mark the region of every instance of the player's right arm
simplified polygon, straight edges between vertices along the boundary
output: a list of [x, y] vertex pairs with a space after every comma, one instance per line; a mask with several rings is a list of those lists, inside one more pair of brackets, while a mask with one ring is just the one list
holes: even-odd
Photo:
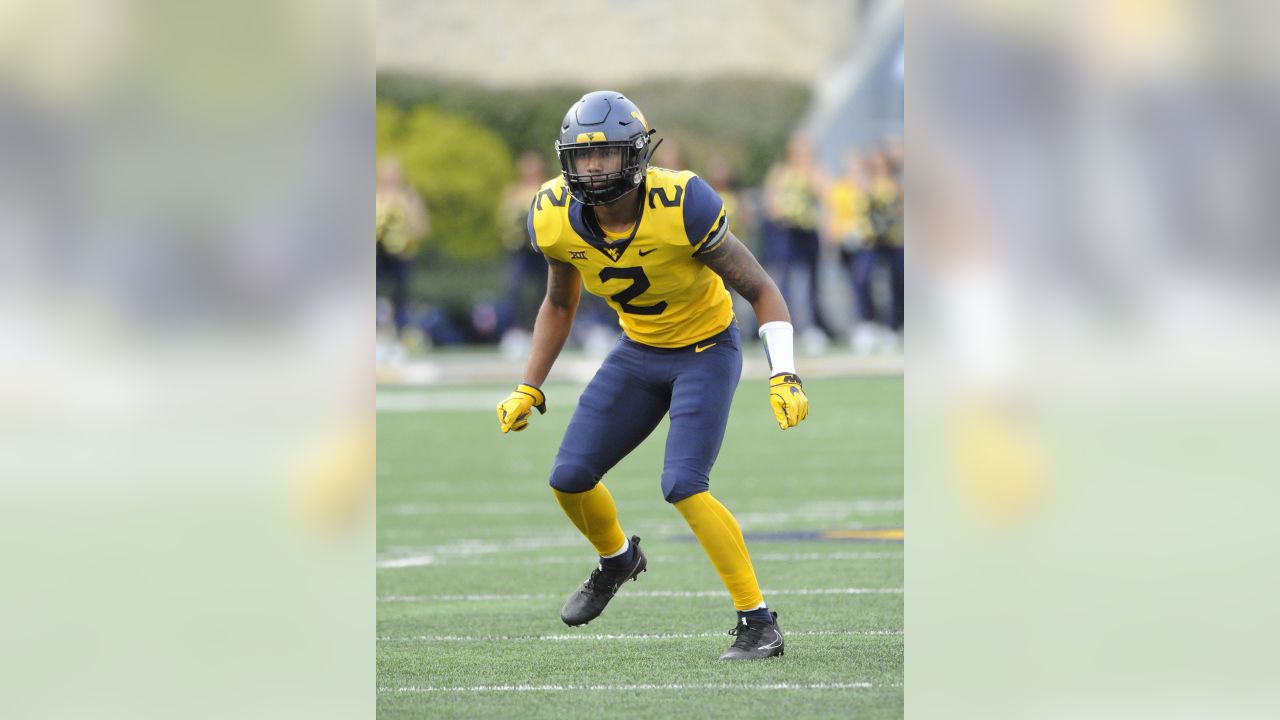
[[525, 369], [523, 382], [496, 408], [502, 432], [519, 431], [526, 427], [533, 407], [545, 414], [545, 397], [540, 388], [568, 337], [580, 298], [581, 286], [580, 274], [574, 266], [548, 257], [548, 280], [547, 291], [534, 325], [531, 350]]
[[548, 282], [547, 291], [534, 325], [531, 353], [527, 362], [524, 376], [525, 382], [540, 386], [546, 378], [569, 334], [579, 301], [582, 284], [579, 272], [573, 265], [548, 258]]

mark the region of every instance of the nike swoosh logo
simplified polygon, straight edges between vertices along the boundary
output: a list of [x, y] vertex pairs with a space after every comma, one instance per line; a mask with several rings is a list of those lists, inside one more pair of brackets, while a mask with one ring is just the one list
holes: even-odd
[[711, 343], [705, 346], [695, 346], [695, 352], [698, 353], [703, 352], [703, 351], [715, 346], [718, 343]]
[[638, 251], [639, 256], [644, 256], [653, 252], [656, 251], [656, 248], [645, 251]]
[[777, 633], [775, 641], [768, 645], [760, 646], [756, 650], [763, 650], [772, 649], [778, 647], [782, 644], [782, 636]]

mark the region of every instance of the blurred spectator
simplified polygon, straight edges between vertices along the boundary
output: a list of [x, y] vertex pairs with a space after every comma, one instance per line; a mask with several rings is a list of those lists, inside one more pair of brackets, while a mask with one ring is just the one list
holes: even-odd
[[[730, 164], [723, 156], [717, 155], [712, 158], [705, 179], [717, 193], [723, 202], [730, 228], [736, 236], [755, 251], [753, 220], [753, 213], [746, 193], [742, 190]], [[745, 330], [749, 330], [753, 337], [755, 331], [752, 307], [740, 297], [734, 294], [735, 313]]]
[[541, 155], [533, 151], [525, 151], [517, 161], [517, 179], [508, 189], [499, 210], [502, 214], [500, 225], [507, 254], [508, 285], [503, 316], [507, 322], [501, 343], [521, 355], [531, 331], [538, 307], [537, 303], [545, 292], [547, 275], [546, 262], [531, 246], [527, 228], [528, 215], [532, 199], [542, 184], [548, 179], [546, 166]]
[[[792, 318], [801, 330], [804, 343], [811, 348], [820, 347], [835, 336], [822, 311], [820, 303], [819, 265], [821, 251], [818, 231], [820, 219], [819, 202], [823, 179], [813, 160], [811, 147], [807, 138], [797, 135], [788, 144], [786, 162], [770, 171], [766, 193], [770, 217], [785, 236], [781, 275], [777, 278], [779, 286], [793, 312], [804, 308], [800, 318]], [[798, 300], [793, 282], [796, 268], [802, 270], [806, 279], [806, 303]]]
[[376, 224], [376, 276], [379, 296], [383, 297], [389, 288], [396, 337], [400, 336], [408, 321], [409, 288], [414, 261], [419, 249], [421, 240], [429, 228], [429, 216], [421, 197], [405, 183], [399, 161], [388, 156], [380, 161], [377, 168], [375, 198]]
[[879, 343], [880, 327], [870, 285], [871, 273], [876, 259], [871, 221], [871, 204], [861, 158], [856, 151], [851, 151], [845, 158], [844, 174], [834, 179], [826, 189], [824, 208], [824, 236], [837, 250], [849, 277], [854, 303], [855, 317], [850, 336], [850, 345], [861, 354], [870, 353]]
[[770, 167], [759, 190], [759, 201], [757, 205], [759, 212], [758, 229], [760, 240], [760, 250], [758, 258], [769, 274], [777, 280], [781, 280], [785, 271], [786, 243], [786, 234], [775, 215], [776, 210], [773, 197], [783, 165], [778, 163]]
[[892, 306], [888, 316], [888, 324], [895, 333], [900, 333], [903, 327], [904, 313], [904, 262], [903, 201], [901, 187], [895, 178], [888, 154], [882, 151], [876, 151], [871, 154], [867, 161], [868, 189], [870, 200], [870, 221], [873, 240], [872, 244], [877, 254], [890, 269]]
[[687, 168], [681, 145], [678, 140], [669, 137], [660, 140], [658, 145], [654, 148], [651, 164], [659, 167], [679, 170]]
[[728, 162], [723, 156], [718, 155], [713, 157], [709, 165], [709, 170], [705, 179], [715, 189], [722, 199], [730, 226], [740, 239], [749, 235], [748, 229], [751, 224], [750, 214], [737, 178]]
[[904, 182], [903, 169], [904, 171], [905, 154], [903, 142], [901, 138], [896, 136], [891, 136], [883, 141], [882, 145], [886, 160], [887, 160], [894, 178], [901, 188]]

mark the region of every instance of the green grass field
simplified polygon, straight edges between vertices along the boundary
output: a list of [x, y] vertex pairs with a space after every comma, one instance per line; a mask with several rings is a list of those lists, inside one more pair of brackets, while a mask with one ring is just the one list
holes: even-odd
[[718, 578], [677, 512], [664, 502], [659, 485], [665, 424], [606, 477], [626, 533], [641, 535], [650, 567], [635, 583], [627, 583], [600, 618], [581, 628], [567, 628], [558, 618], [561, 602], [594, 568], [594, 553], [557, 507], [545, 480], [580, 386], [548, 385], [549, 410], [518, 435], [498, 433], [493, 407], [509, 387], [381, 388], [378, 395], [378, 716], [385, 718], [687, 718], [889, 718], [903, 715], [903, 562], [901, 542], [821, 538], [821, 531], [902, 528], [902, 378], [853, 378], [810, 380], [811, 415], [798, 429], [783, 433], [772, 420], [763, 380], [742, 381], [725, 441], [712, 477], [712, 492], [740, 519], [766, 598], [786, 636], [786, 656], [763, 661], [726, 664], [715, 659], [732, 641], [733, 607]]

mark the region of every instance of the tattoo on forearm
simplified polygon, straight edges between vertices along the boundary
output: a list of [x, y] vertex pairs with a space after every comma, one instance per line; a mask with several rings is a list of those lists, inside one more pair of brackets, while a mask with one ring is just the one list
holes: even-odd
[[578, 281], [577, 273], [573, 266], [552, 261], [549, 264], [549, 271], [547, 297], [551, 304], [560, 309], [568, 309], [573, 306], [574, 296]]
[[749, 302], [754, 303], [759, 297], [761, 291], [768, 279], [767, 275], [749, 250], [734, 236], [725, 240], [720, 247], [701, 258], [710, 268], [722, 277], [727, 284]]

